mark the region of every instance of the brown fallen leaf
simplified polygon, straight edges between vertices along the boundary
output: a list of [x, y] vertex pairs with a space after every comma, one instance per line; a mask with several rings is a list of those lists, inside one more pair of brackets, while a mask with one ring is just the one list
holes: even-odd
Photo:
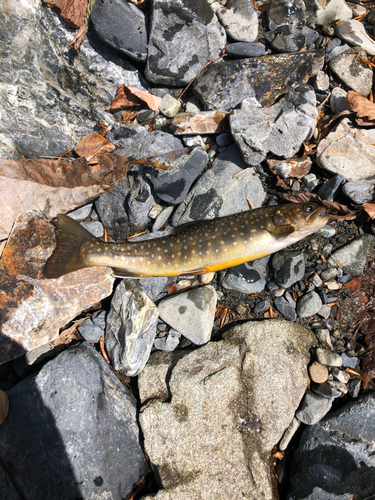
[[171, 131], [177, 135], [192, 134], [216, 134], [229, 131], [228, 113], [221, 111], [203, 111], [199, 113], [180, 113], [174, 117], [171, 127]]
[[348, 208], [348, 207], [337, 202], [331, 202], [326, 200], [322, 200], [318, 195], [308, 192], [301, 193], [293, 194], [288, 194], [284, 195], [284, 199], [290, 202], [295, 203], [304, 203], [310, 201], [318, 203], [324, 206], [328, 209], [339, 213], [337, 214], [330, 214], [330, 221], [336, 220], [339, 221], [348, 220], [352, 220], [356, 218], [361, 209], [361, 207], [352, 210]]
[[103, 136], [103, 137], [110, 131], [112, 127], [108, 125], [107, 125], [100, 119], [96, 124], [99, 129], [99, 134]]
[[363, 203], [363, 207], [366, 212], [372, 219], [375, 218], [375, 203], [365, 202], [367, 203]]
[[139, 106], [146, 104], [151, 110], [156, 111], [159, 109], [162, 99], [159, 97], [131, 86], [129, 85], [121, 84], [114, 100], [109, 109], [110, 111], [114, 111], [130, 107]]
[[88, 0], [46, 0], [46, 4], [51, 8], [57, 10], [61, 17], [63, 18], [76, 28], [81, 28], [83, 25], [86, 18], [86, 14], [88, 6]]
[[0, 390], [0, 425], [4, 422], [8, 414], [9, 410], [9, 399], [6, 393], [2, 390]]
[[107, 153], [111, 152], [115, 150], [115, 146], [101, 135], [94, 133], [80, 138], [75, 148], [76, 153], [81, 157], [85, 157], [87, 161], [89, 161], [100, 154]]
[[347, 94], [346, 98], [349, 110], [355, 113], [357, 118], [357, 123], [361, 125], [367, 125], [371, 126], [375, 125], [375, 104], [369, 100], [362, 96], [356, 92], [351, 90]]

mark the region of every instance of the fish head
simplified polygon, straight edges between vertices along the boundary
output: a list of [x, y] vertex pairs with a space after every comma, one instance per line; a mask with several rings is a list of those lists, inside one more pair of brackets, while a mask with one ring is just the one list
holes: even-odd
[[277, 210], [274, 212], [272, 220], [276, 230], [279, 229], [282, 234], [282, 227], [293, 229], [292, 233], [290, 235], [294, 239], [299, 240], [312, 233], [320, 229], [327, 224], [329, 217], [325, 207], [319, 204], [312, 202], [307, 202], [303, 203], [293, 203], [277, 207]]

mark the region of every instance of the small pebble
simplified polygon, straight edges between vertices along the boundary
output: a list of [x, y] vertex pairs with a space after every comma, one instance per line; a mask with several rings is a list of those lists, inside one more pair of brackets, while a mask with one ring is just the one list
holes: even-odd
[[360, 390], [362, 381], [359, 379], [353, 379], [355, 380], [350, 380], [347, 386], [349, 395], [353, 398], [357, 398], [359, 395]]
[[292, 307], [284, 297], [278, 297], [274, 299], [274, 304], [277, 309], [284, 317], [286, 319], [290, 321], [296, 321], [297, 317], [295, 309]]
[[[318, 235], [319, 233], [322, 237], [326, 238], [330, 238], [336, 235], [336, 229], [333, 227], [329, 225], [326, 225], [318, 231], [317, 232]], [[333, 249], [332, 245], [328, 244], [326, 246], [330, 245], [332, 247], [330, 251]], [[324, 250], [325, 246], [323, 249], [323, 251], [327, 251], [328, 250]]]
[[342, 358], [338, 354], [323, 348], [318, 347], [316, 350], [315, 354], [318, 361], [320, 363], [327, 366], [337, 367], [341, 367], [342, 365]]
[[345, 368], [350, 368], [354, 370], [357, 366], [358, 362], [358, 358], [356, 357], [350, 357], [346, 355], [348, 354], [342, 353], [341, 356], [342, 362], [342, 366]]
[[316, 272], [313, 276], [312, 280], [313, 284], [317, 287], [321, 286], [323, 283], [323, 282], [320, 276], [319, 276]]
[[255, 306], [253, 312], [256, 314], [260, 314], [265, 312], [268, 311], [271, 305], [270, 301], [267, 299], [263, 299]]
[[325, 319], [328, 319], [331, 313], [331, 307], [330, 307], [327, 305], [323, 305], [319, 311], [318, 310], [317, 314]]
[[300, 318], [303, 318], [307, 317], [312, 316], [318, 312], [322, 308], [322, 303], [321, 299], [317, 293], [312, 291], [306, 294], [299, 299], [297, 306], [297, 313]]
[[315, 334], [319, 341], [324, 347], [328, 348], [333, 349], [329, 331], [328, 329], [317, 328], [319, 329], [316, 329]]
[[99, 238], [103, 236], [104, 234], [104, 228], [101, 222], [97, 221], [90, 221], [82, 224], [82, 226], [90, 232], [90, 233]]
[[337, 269], [335, 268], [329, 268], [323, 271], [322, 270], [320, 277], [325, 281], [334, 279], [337, 275]]
[[318, 71], [318, 72], [315, 78], [314, 87], [316, 91], [325, 91], [329, 89], [329, 78], [327, 74], [323, 71]]
[[328, 290], [338, 290], [342, 288], [342, 284], [337, 282], [338, 281], [327, 281], [326, 283], [325, 281], [325, 286], [326, 286]]
[[226, 48], [226, 54], [233, 59], [237, 59], [251, 57], [259, 57], [265, 55], [265, 46], [261, 43], [242, 42], [233, 43], [229, 44]]
[[343, 394], [345, 394], [348, 392], [348, 388], [347, 385], [341, 382], [332, 380], [329, 380], [327, 383], [334, 389], [338, 390], [339, 391]]
[[340, 370], [337, 368], [333, 368], [331, 371], [331, 373], [336, 380], [342, 383], [347, 384], [350, 379], [350, 374], [341, 370]]
[[323, 365], [316, 361], [309, 367], [309, 373], [310, 379], [314, 382], [318, 383], [322, 383], [326, 381], [328, 378], [329, 373], [328, 370], [327, 366]]
[[[340, 113], [348, 108], [346, 97], [347, 93], [345, 90], [339, 87], [335, 87], [332, 91], [330, 99], [330, 104], [332, 112], [335, 115]], [[349, 48], [346, 44], [346, 47], [344, 50], [350, 49]]]
[[311, 392], [306, 392], [296, 413], [295, 412], [295, 417], [303, 423], [308, 425], [312, 425], [316, 423], [322, 419], [327, 413], [331, 408], [333, 400], [323, 397], [317, 395]]
[[93, 206], [92, 202], [88, 204], [83, 206], [67, 214], [69, 217], [77, 221], [82, 221], [86, 219], [89, 216]]
[[169, 118], [173, 117], [180, 111], [181, 105], [180, 101], [174, 98], [169, 94], [165, 94], [160, 105], [159, 110], [163, 115]]

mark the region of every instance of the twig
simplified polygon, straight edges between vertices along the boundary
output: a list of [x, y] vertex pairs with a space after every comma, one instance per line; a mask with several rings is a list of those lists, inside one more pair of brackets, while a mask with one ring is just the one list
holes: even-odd
[[103, 336], [101, 336], [99, 341], [100, 345], [101, 352], [105, 360], [108, 364], [111, 364], [110, 360], [106, 351], [105, 344], [105, 342]]

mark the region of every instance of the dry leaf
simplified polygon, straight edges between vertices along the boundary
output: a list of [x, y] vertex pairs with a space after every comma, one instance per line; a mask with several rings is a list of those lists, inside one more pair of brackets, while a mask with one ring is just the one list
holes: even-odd
[[284, 195], [284, 199], [290, 202], [295, 203], [304, 203], [310, 201], [315, 202], [324, 206], [328, 209], [333, 211], [338, 212], [339, 215], [335, 214], [330, 215], [330, 221], [335, 220], [341, 221], [346, 220], [352, 220], [356, 218], [360, 209], [356, 209], [352, 210], [345, 206], [337, 202], [331, 202], [326, 200], [322, 200], [318, 195], [308, 192], [304, 192], [302, 193], [292, 194], [288, 194]]
[[0, 425], [4, 422], [8, 414], [9, 410], [9, 400], [7, 394], [2, 390], [0, 390]]
[[367, 213], [372, 219], [375, 218], [375, 204], [373, 203], [367, 202], [362, 205], [364, 209]]
[[104, 136], [110, 131], [112, 127], [108, 125], [107, 125], [100, 119], [96, 124], [99, 129], [99, 134], [103, 136]]
[[85, 157], [87, 161], [89, 161], [100, 154], [112, 152], [115, 148], [115, 146], [101, 135], [94, 133], [80, 138], [75, 148], [76, 153], [81, 157]]
[[349, 91], [346, 98], [349, 109], [356, 114], [357, 118], [357, 123], [361, 125], [375, 125], [375, 104], [359, 94], [354, 91]]
[[199, 113], [178, 113], [173, 120], [171, 127], [171, 131], [177, 135], [192, 134], [217, 134], [223, 132], [228, 132], [229, 130], [228, 112], [218, 111], [203, 111]]
[[131, 86], [122, 84], [120, 86], [116, 96], [109, 110], [114, 111], [125, 108], [130, 107], [139, 106], [145, 103], [152, 111], [157, 111], [160, 106], [162, 99], [147, 92], [135, 88]]
[[78, 28], [82, 27], [86, 18], [86, 14], [88, 5], [88, 0], [46, 0], [46, 4], [51, 8], [57, 10], [61, 16], [63, 18], [71, 23], [74, 27]]

